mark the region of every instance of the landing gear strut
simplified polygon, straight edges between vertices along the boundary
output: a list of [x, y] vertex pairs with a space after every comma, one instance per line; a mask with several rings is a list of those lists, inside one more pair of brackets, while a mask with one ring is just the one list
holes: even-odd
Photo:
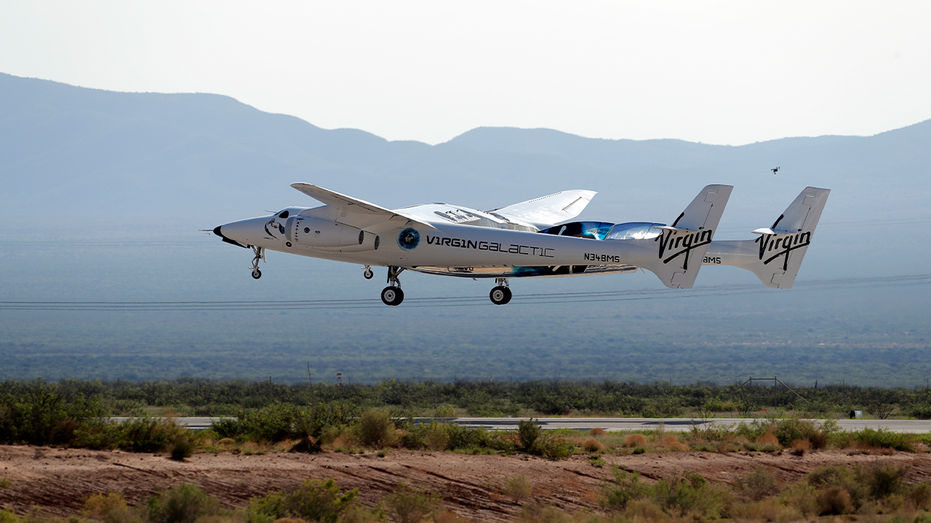
[[496, 284], [499, 284], [493, 288], [490, 293], [490, 300], [496, 305], [505, 305], [511, 300], [512, 294], [508, 286], [507, 278], [496, 278]]
[[259, 268], [259, 260], [266, 261], [265, 250], [264, 248], [255, 246], [251, 246], [253, 251], [255, 255], [252, 262], [252, 276], [255, 280], [261, 278], [262, 274]]
[[388, 266], [388, 276], [387, 281], [390, 285], [381, 291], [381, 299], [386, 305], [393, 306], [399, 305], [404, 300], [404, 294], [400, 287], [400, 282], [397, 276], [406, 269], [392, 266]]
[[365, 279], [369, 280], [372, 279], [374, 274], [369, 265], [366, 265], [363, 267], [364, 271], [363, 275]]

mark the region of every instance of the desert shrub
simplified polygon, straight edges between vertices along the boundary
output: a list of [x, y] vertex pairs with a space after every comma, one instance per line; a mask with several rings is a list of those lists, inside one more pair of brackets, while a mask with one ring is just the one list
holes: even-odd
[[171, 458], [178, 461], [181, 461], [192, 456], [194, 452], [194, 444], [186, 438], [180, 438], [174, 442], [171, 448]]
[[450, 436], [446, 425], [437, 423], [435, 421], [426, 427], [424, 440], [428, 449], [440, 451], [446, 450], [450, 440]]
[[866, 428], [854, 434], [855, 440], [861, 444], [874, 447], [889, 448], [901, 451], [915, 452], [914, 444], [915, 436], [910, 434], [894, 432], [884, 428], [877, 429]]
[[831, 486], [819, 492], [817, 496], [818, 516], [852, 514], [855, 509], [850, 493], [842, 487], [836, 486]]
[[788, 507], [781, 502], [776, 498], [768, 498], [757, 501], [753, 501], [742, 503], [735, 503], [730, 506], [728, 510], [728, 515], [731, 520], [736, 521], [762, 521], [784, 523], [799, 521], [804, 519], [803, 514], [795, 507]]
[[806, 482], [800, 482], [788, 486], [783, 489], [779, 497], [780, 503], [787, 506], [793, 507], [807, 517], [818, 515], [818, 504], [817, 500], [818, 492], [816, 488]]
[[766, 433], [756, 438], [756, 443], [763, 445], [772, 445], [774, 446], [779, 444], [779, 440], [774, 434], [770, 433]]
[[565, 512], [554, 506], [534, 503], [523, 506], [515, 515], [513, 519], [514, 523], [570, 523], [573, 519]]
[[828, 440], [828, 434], [836, 430], [837, 424], [829, 421], [823, 422], [820, 428], [814, 421], [797, 418], [789, 418], [775, 421], [771, 428], [773, 434], [777, 437], [779, 444], [784, 447], [788, 447], [796, 440], [808, 440], [811, 446], [817, 449], [826, 448]]
[[628, 434], [623, 441], [623, 447], [641, 447], [645, 445], [645, 438], [640, 434]]
[[673, 451], [683, 451], [688, 450], [688, 445], [682, 442], [675, 436], [670, 435], [663, 438], [663, 443], [666, 448]]
[[542, 429], [536, 422], [535, 424], [533, 417], [528, 420], [520, 420], [518, 423], [518, 439], [521, 450], [528, 452], [533, 452], [537, 444], [537, 441], [542, 437]]
[[125, 523], [142, 522], [142, 514], [129, 506], [121, 493], [112, 492], [108, 494], [96, 494], [91, 496], [86, 500], [82, 514], [88, 517], [102, 521], [105, 523]]
[[47, 388], [44, 383], [40, 382], [17, 394], [3, 394], [0, 398], [0, 443], [22, 443], [36, 445], [46, 445], [73, 444], [75, 437], [75, 432], [91, 420], [102, 420], [104, 412], [97, 398], [88, 399], [81, 393], [70, 399]]
[[606, 432], [604, 429], [596, 427], [596, 428], [591, 429], [588, 434], [591, 436], [602, 436], [606, 434]]
[[186, 430], [177, 424], [173, 418], [167, 417], [159, 418], [146, 417], [129, 419], [119, 425], [119, 432], [118, 445], [123, 448], [128, 448], [135, 452], [157, 452], [166, 449], [174, 442], [182, 438]]
[[911, 488], [907, 496], [907, 498], [916, 509], [927, 509], [931, 508], [931, 484], [927, 483], [920, 483]]
[[907, 490], [905, 482], [905, 478], [908, 468], [907, 466], [899, 466], [892, 464], [871, 463], [857, 467], [859, 479], [864, 483], [870, 497], [876, 500], [881, 500], [893, 494], [903, 494]]
[[356, 421], [355, 427], [355, 431], [360, 443], [365, 446], [369, 446], [377, 448], [382, 448], [395, 445], [398, 439], [394, 423], [387, 412], [371, 409], [363, 412]]
[[8, 509], [0, 509], [0, 523], [20, 523], [21, 519], [15, 513]]
[[394, 491], [383, 499], [381, 503], [383, 508], [392, 520], [401, 523], [418, 523], [434, 515], [442, 507], [442, 498], [439, 494], [432, 492], [420, 492], [400, 481]]
[[598, 452], [604, 449], [604, 445], [602, 444], [594, 438], [586, 439], [582, 444], [582, 449], [588, 452]]
[[638, 472], [626, 472], [616, 465], [612, 469], [612, 478], [606, 481], [603, 487], [601, 502], [602, 507], [608, 510], [619, 511], [624, 511], [631, 502], [645, 497], [649, 492], [649, 487], [640, 481], [640, 476]]
[[807, 452], [811, 445], [810, 440], [806, 439], [796, 439], [791, 442], [791, 447], [792, 453], [799, 456], [803, 455]]
[[696, 473], [686, 472], [670, 479], [663, 479], [659, 481], [650, 488], [650, 497], [659, 503], [668, 513], [679, 516], [692, 515], [695, 519], [704, 520], [721, 518], [727, 506], [727, 492], [722, 489], [713, 487], [700, 475]]
[[513, 477], [505, 478], [502, 493], [510, 499], [514, 504], [519, 504], [531, 495], [532, 491], [532, 486], [531, 484], [524, 474], [519, 474]]
[[300, 518], [306, 521], [318, 521], [324, 523], [334, 523], [340, 515], [351, 508], [358, 494], [358, 490], [354, 489], [343, 493], [332, 478], [325, 481], [305, 481], [300, 487], [288, 492], [275, 492], [264, 497], [251, 499], [246, 514], [247, 523], [268, 523], [284, 518]]
[[514, 449], [514, 445], [509, 438], [513, 438], [513, 433], [493, 433], [481, 427], [473, 428], [464, 427], [457, 424], [450, 424], [445, 427], [450, 438], [447, 444], [447, 449], [452, 450], [491, 449], [505, 451], [510, 451]]
[[566, 459], [570, 457], [574, 454], [576, 449], [575, 445], [558, 437], [544, 436], [542, 440], [538, 440], [536, 447], [535, 445], [534, 453], [553, 460]]
[[[278, 402], [254, 411], [244, 411], [240, 413], [239, 418], [242, 434], [246, 439], [253, 441], [277, 442], [297, 436], [295, 428], [295, 423], [299, 415], [299, 410], [294, 404]], [[218, 431], [221, 436], [228, 437], [235, 437]]]
[[213, 422], [210, 428], [213, 431], [223, 440], [234, 440], [243, 434], [244, 432], [243, 426], [239, 419], [233, 418], [222, 418]]
[[150, 523], [192, 523], [200, 517], [204, 516], [215, 515], [220, 511], [220, 501], [210, 496], [194, 483], [184, 483], [178, 486], [162, 492], [147, 501], [148, 513], [148, 519]]
[[[818, 491], [817, 501], [819, 515], [830, 515], [845, 514], [849, 512], [836, 512], [840, 510], [847, 510], [846, 505], [849, 501], [851, 511], [859, 510], [867, 498], [867, 490], [858, 476], [856, 469], [845, 466], [823, 466], [810, 473], [807, 479], [808, 483]], [[838, 491], [846, 492], [842, 494]]]
[[778, 483], [774, 474], [762, 467], [756, 467], [752, 472], [738, 479], [736, 485], [738, 491], [742, 492], [745, 496], [754, 501], [759, 501], [764, 498], [776, 495], [779, 493]]

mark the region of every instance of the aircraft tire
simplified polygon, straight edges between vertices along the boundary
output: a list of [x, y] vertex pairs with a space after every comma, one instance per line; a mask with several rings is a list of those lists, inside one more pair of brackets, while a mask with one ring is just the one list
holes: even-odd
[[381, 298], [384, 304], [391, 306], [397, 306], [404, 300], [404, 292], [398, 287], [392, 286], [388, 286], [381, 291]]
[[374, 275], [372, 270], [368, 269], [366, 270], [365, 270], [363, 274], [364, 278], [368, 280], [372, 279]]
[[511, 300], [512, 294], [509, 288], [502, 286], [496, 286], [491, 290], [490, 294], [490, 298], [492, 302], [496, 305], [503, 305], [507, 304]]
[[252, 277], [257, 280], [260, 278], [261, 278], [262, 274], [260, 270], [258, 269], [254, 269], [252, 272]]

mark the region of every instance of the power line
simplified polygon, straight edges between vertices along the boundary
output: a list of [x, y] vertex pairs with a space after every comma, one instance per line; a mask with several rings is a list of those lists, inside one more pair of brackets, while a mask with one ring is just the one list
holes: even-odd
[[[0, 301], [0, 311], [110, 311], [133, 312], [200, 311], [249, 311], [383, 309], [384, 305], [375, 298], [360, 299], [183, 301]], [[615, 302], [701, 298], [765, 293], [773, 291], [758, 284], [724, 284], [682, 291], [659, 289], [548, 293], [515, 295], [511, 305], [537, 305], [588, 302]], [[925, 285], [931, 283], [931, 274], [878, 277], [862, 277], [798, 282], [793, 292], [817, 291], [841, 289]], [[405, 300], [404, 307], [410, 308], [427, 307], [433, 308], [440, 307], [485, 306], [491, 304], [486, 296], [413, 297]]]

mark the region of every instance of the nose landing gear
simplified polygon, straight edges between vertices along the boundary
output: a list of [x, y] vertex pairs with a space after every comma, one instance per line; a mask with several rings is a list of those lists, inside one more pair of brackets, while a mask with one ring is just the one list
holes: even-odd
[[255, 255], [252, 262], [252, 277], [257, 280], [257, 279], [261, 278], [262, 274], [259, 268], [259, 260], [266, 261], [265, 250], [264, 248], [255, 246], [251, 246], [253, 251]]
[[386, 305], [393, 306], [399, 305], [404, 300], [404, 294], [400, 287], [400, 282], [397, 276], [406, 269], [392, 266], [388, 266], [388, 280], [389, 286], [383, 289], [381, 293], [381, 299]]
[[508, 286], [507, 278], [497, 278], [495, 280], [498, 285], [493, 288], [490, 293], [490, 300], [496, 305], [505, 305], [511, 300], [512, 294]]

